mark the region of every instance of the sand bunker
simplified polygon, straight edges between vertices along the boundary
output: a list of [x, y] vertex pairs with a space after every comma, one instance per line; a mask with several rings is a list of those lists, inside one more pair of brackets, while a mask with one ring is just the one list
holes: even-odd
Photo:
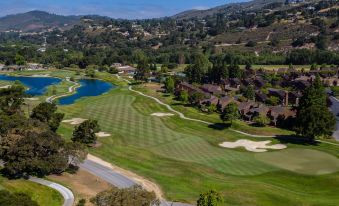
[[107, 137], [111, 136], [111, 134], [104, 132], [99, 132], [94, 134], [98, 137]]
[[24, 98], [25, 100], [34, 101], [38, 101], [40, 99], [38, 98]]
[[33, 74], [35, 75], [31, 75], [31, 77], [50, 77], [50, 74]]
[[154, 113], [150, 115], [152, 116], [163, 117], [168, 116], [172, 116], [175, 114], [169, 113]]
[[220, 147], [231, 148], [244, 147], [247, 151], [256, 152], [267, 152], [267, 149], [272, 149], [279, 150], [287, 148], [286, 145], [281, 144], [267, 145], [271, 143], [271, 141], [259, 141], [259, 142], [243, 139], [240, 140], [235, 141], [237, 142], [224, 142], [218, 145], [222, 146]]
[[4, 85], [6, 86], [1, 86], [0, 89], [6, 89], [11, 87], [11, 85]]
[[66, 120], [61, 121], [64, 123], [68, 123], [72, 125], [77, 125], [82, 123], [88, 119], [76, 118], [72, 118], [74, 119]]

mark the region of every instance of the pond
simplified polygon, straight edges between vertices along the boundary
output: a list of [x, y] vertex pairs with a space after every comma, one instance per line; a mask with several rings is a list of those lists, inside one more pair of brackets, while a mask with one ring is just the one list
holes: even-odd
[[32, 77], [20, 76], [16, 76], [0, 75], [0, 80], [11, 81], [19, 81], [29, 89], [25, 93], [33, 96], [37, 96], [45, 94], [47, 90], [47, 87], [60, 83], [62, 80], [57, 78], [51, 77]]
[[72, 95], [60, 98], [58, 101], [58, 104], [63, 105], [68, 105], [72, 104], [77, 100], [83, 97], [96, 96], [98, 96], [107, 92], [113, 88], [115, 88], [116, 87], [112, 84], [104, 81], [92, 79], [83, 79], [81, 80], [80, 81], [81, 87], [78, 88], [76, 92]]

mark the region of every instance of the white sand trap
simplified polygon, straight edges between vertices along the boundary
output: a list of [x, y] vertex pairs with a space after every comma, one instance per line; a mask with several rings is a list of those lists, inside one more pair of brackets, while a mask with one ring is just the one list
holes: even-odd
[[169, 113], [154, 113], [150, 115], [152, 116], [163, 117], [168, 116], [172, 116], [175, 114]]
[[70, 123], [72, 125], [77, 125], [82, 123], [88, 119], [76, 118], [72, 118], [74, 119], [66, 120], [61, 121], [64, 123]]
[[34, 101], [38, 101], [40, 99], [38, 98], [23, 98], [26, 100]]
[[287, 148], [286, 145], [281, 144], [267, 145], [271, 143], [271, 141], [259, 141], [259, 142], [243, 139], [240, 140], [235, 141], [237, 142], [224, 142], [218, 145], [222, 146], [220, 147], [231, 148], [244, 147], [247, 151], [256, 152], [267, 152], [267, 149], [272, 149], [279, 150]]
[[4, 85], [6, 86], [1, 86], [0, 89], [6, 89], [11, 87], [11, 85]]
[[35, 75], [31, 75], [31, 77], [50, 77], [50, 74], [33, 74]]
[[111, 134], [104, 132], [99, 132], [94, 134], [98, 137], [107, 137], [111, 136]]

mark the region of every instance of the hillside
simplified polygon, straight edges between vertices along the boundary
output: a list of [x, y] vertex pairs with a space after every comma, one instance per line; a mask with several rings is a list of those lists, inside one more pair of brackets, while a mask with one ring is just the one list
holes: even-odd
[[182, 12], [173, 16], [172, 17], [172, 18], [179, 19], [202, 18], [219, 13], [230, 14], [230, 13], [239, 11], [244, 10], [242, 11], [257, 10], [262, 9], [271, 4], [276, 3], [283, 3], [286, 1], [284, 0], [256, 0], [252, 1], [237, 3], [231, 3], [215, 7], [210, 9], [204, 10], [190, 10]]
[[43, 11], [30, 11], [30, 12], [12, 15], [10, 15], [0, 18], [0, 31], [15, 30], [20, 30], [25, 32], [30, 31], [39, 31], [51, 28], [57, 27], [61, 29], [69, 28], [73, 26], [79, 22], [81, 16], [64, 16], [53, 14], [48, 13]]

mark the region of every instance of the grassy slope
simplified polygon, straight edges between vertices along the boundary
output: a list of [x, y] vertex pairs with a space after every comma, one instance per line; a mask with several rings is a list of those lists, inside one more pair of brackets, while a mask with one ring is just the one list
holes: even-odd
[[[254, 154], [240, 149], [233, 150], [221, 149], [215, 145], [225, 140], [233, 140], [241, 138], [252, 139], [226, 130], [217, 130], [209, 128], [201, 124], [182, 120], [175, 116], [162, 119], [149, 116], [154, 112], [168, 112], [163, 108], [150, 99], [138, 96], [122, 88], [102, 96], [84, 99], [73, 105], [60, 107], [61, 111], [67, 114], [66, 118], [77, 117], [98, 119], [103, 131], [111, 133], [112, 137], [99, 139], [103, 146], [90, 150], [93, 154], [97, 155], [108, 161], [136, 172], [157, 182], [163, 189], [169, 199], [183, 201], [194, 202], [198, 194], [208, 189], [215, 188], [223, 193], [228, 204], [236, 205], [334, 205], [339, 202], [339, 198], [336, 191], [339, 185], [339, 173], [319, 176], [310, 176], [293, 173], [263, 162], [257, 159]], [[309, 148], [326, 151], [334, 154], [338, 149], [328, 145], [312, 146], [307, 146], [288, 144], [289, 148]], [[59, 132], [66, 138], [70, 138], [72, 130], [70, 125], [62, 124]]]
[[63, 203], [63, 199], [61, 195], [56, 191], [52, 189], [42, 185], [24, 180], [7, 180], [6, 178], [0, 177], [0, 189], [5, 189], [10, 191], [11, 192], [22, 192], [29, 195], [33, 200], [38, 202], [39, 205], [44, 206], [61, 206]]

